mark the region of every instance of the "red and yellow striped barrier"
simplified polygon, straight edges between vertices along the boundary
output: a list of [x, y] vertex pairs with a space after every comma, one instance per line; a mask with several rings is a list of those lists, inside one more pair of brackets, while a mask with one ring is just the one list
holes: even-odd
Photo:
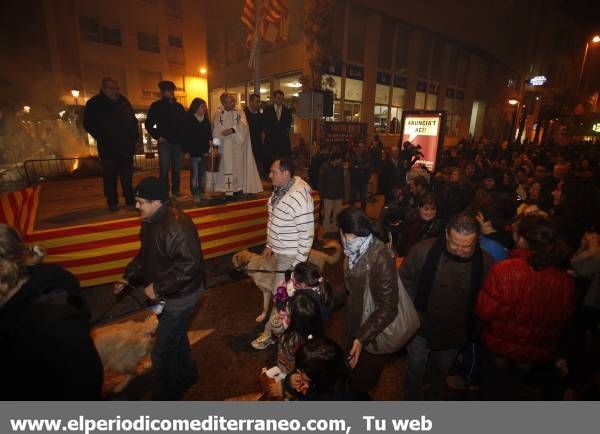
[[[47, 249], [48, 255], [44, 262], [59, 264], [77, 276], [83, 287], [110, 283], [120, 278], [126, 265], [139, 251], [139, 239], [140, 219], [136, 217], [112, 221], [37, 231], [29, 234], [28, 241], [39, 244]], [[266, 243], [267, 205], [268, 197], [243, 202], [185, 210], [186, 214], [192, 218], [200, 235], [204, 257], [211, 258], [224, 255]], [[313, 193], [316, 210], [319, 199], [317, 194]]]

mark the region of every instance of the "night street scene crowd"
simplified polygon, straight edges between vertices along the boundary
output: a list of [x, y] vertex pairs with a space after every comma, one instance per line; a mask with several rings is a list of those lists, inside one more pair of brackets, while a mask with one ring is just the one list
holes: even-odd
[[[419, 162], [419, 148], [407, 142], [386, 149], [376, 135], [372, 140], [348, 138], [343, 146], [321, 147], [309, 158], [306, 149], [287, 150], [271, 164], [269, 174], [274, 190], [269, 202], [268, 240], [262, 257], [276, 257], [271, 316], [268, 311], [270, 293], [260, 320], [266, 320], [265, 331], [250, 344], [257, 350], [274, 349], [278, 368], [260, 373], [265, 399], [308, 400], [368, 400], [391, 353], [407, 358], [403, 388], [405, 400], [446, 400], [446, 390], [468, 391], [470, 399], [497, 400], [543, 399], [547, 400], [598, 399], [600, 392], [600, 238], [600, 143], [576, 142], [566, 145], [467, 139], [441, 153], [434, 173]], [[76, 278], [59, 266], [42, 264], [43, 250], [25, 245], [17, 231], [3, 224], [0, 228], [0, 322], [4, 349], [2, 399], [101, 399], [102, 364], [89, 333], [88, 313]], [[203, 287], [204, 263], [196, 230], [169, 195], [166, 182], [149, 176], [127, 195], [128, 205], [135, 205], [142, 214], [141, 252], [126, 268], [123, 281], [115, 284], [115, 293], [128, 285], [143, 284], [148, 298], [163, 301], [155, 306], [160, 322], [153, 351], [153, 399], [180, 399], [199, 375], [190, 356], [185, 328]], [[319, 231], [321, 240], [340, 240], [344, 251], [344, 297], [332, 296], [332, 284], [324, 281], [320, 268], [306, 260]], [[333, 310], [346, 308], [346, 341], [339, 343], [326, 336], [327, 322]], [[419, 313], [401, 323], [417, 332], [400, 341], [397, 326], [402, 308]], [[365, 210], [378, 194], [386, 202], [379, 216], [368, 217]], [[295, 161], [309, 160], [308, 179], [295, 178]], [[314, 223], [310, 189], [318, 190], [322, 206]], [[291, 240], [273, 236], [288, 220]], [[344, 171], [350, 174], [351, 200], [345, 201]], [[266, 178], [265, 164], [258, 160], [262, 178]], [[298, 240], [311, 242], [295, 251]], [[61, 336], [60, 346], [48, 336]], [[204, 141], [211, 135], [199, 128]]]

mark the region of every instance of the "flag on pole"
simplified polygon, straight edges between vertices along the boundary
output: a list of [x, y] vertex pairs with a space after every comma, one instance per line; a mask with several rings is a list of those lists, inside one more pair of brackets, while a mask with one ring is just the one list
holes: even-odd
[[255, 30], [255, 0], [245, 0], [242, 12], [241, 19], [242, 23], [248, 28], [248, 34], [246, 39], [246, 43], [249, 48], [253, 47], [252, 46]]
[[266, 0], [264, 6], [264, 14], [262, 38], [267, 41], [272, 42], [279, 42], [287, 40], [288, 34], [288, 25], [287, 21], [288, 11], [287, 0]]
[[278, 42], [287, 40], [288, 34], [288, 22], [287, 24], [288, 9], [287, 0], [264, 0], [260, 2], [259, 11], [258, 33], [256, 33], [256, 14], [257, 0], [245, 0], [244, 5], [242, 10], [241, 21], [248, 30], [248, 34], [246, 39], [246, 43], [249, 48], [253, 48], [257, 36], [259, 41], [263, 39], [269, 42]]
[[4, 223], [17, 229], [25, 240], [33, 231], [39, 198], [40, 185], [20, 190], [15, 192], [11, 192], [0, 197], [0, 223]]

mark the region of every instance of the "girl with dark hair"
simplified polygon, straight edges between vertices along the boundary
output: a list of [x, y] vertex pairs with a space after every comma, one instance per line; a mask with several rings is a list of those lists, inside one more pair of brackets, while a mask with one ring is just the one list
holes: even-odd
[[287, 311], [290, 322], [284, 333], [280, 336], [277, 354], [277, 363], [282, 373], [286, 374], [292, 371], [295, 366], [295, 354], [297, 349], [305, 342], [309, 339], [315, 337], [320, 337], [324, 335], [324, 326], [318, 296], [311, 289], [299, 289], [294, 294], [287, 302]]
[[[372, 354], [362, 350], [393, 321], [397, 314], [399, 297], [398, 276], [393, 252], [382, 242], [383, 238], [375, 225], [361, 209], [350, 207], [342, 211], [338, 217], [342, 242], [347, 260], [345, 264], [345, 284], [349, 297], [347, 302], [348, 312], [348, 320], [346, 334], [346, 347], [349, 352], [348, 361], [352, 369], [351, 382], [351, 390], [356, 399], [369, 399], [368, 392], [376, 386], [388, 356]], [[376, 308], [366, 318], [364, 299], [366, 287], [370, 292]]]
[[208, 152], [212, 135], [211, 125], [208, 116], [208, 111], [206, 102], [200, 98], [194, 98], [187, 112], [183, 135], [182, 147], [184, 152], [190, 155], [190, 191], [197, 203], [200, 199], [200, 196], [204, 191], [205, 174], [206, 170], [202, 156]]
[[295, 356], [296, 360], [296, 369], [286, 377], [286, 388], [300, 400], [313, 401], [338, 400], [350, 400], [351, 396], [348, 385], [349, 371], [342, 349], [332, 340], [326, 337], [311, 339], [298, 348]]
[[569, 253], [564, 243], [556, 237], [555, 229], [547, 219], [538, 215], [529, 215], [522, 218], [514, 235], [517, 248], [511, 251], [509, 258], [494, 265], [488, 274], [476, 304], [476, 314], [483, 322], [482, 342], [488, 351], [484, 356], [484, 370], [482, 390], [485, 399], [519, 399], [523, 380], [535, 366], [551, 361], [554, 355], [562, 333], [567, 326], [574, 312], [576, 299], [574, 279], [565, 271]]
[[327, 321], [330, 317], [334, 306], [334, 302], [330, 285], [326, 282], [322, 276], [318, 266], [311, 262], [303, 262], [296, 265], [291, 275], [292, 282], [295, 289], [306, 289], [311, 290], [318, 296], [317, 299], [319, 303], [323, 320]]

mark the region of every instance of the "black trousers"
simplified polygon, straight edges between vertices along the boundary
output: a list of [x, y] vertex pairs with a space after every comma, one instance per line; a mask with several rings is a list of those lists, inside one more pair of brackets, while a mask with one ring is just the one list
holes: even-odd
[[133, 169], [133, 156], [114, 159], [102, 159], [103, 180], [104, 192], [108, 205], [118, 205], [117, 180], [119, 178], [126, 205], [134, 205], [134, 200], [132, 183]]

